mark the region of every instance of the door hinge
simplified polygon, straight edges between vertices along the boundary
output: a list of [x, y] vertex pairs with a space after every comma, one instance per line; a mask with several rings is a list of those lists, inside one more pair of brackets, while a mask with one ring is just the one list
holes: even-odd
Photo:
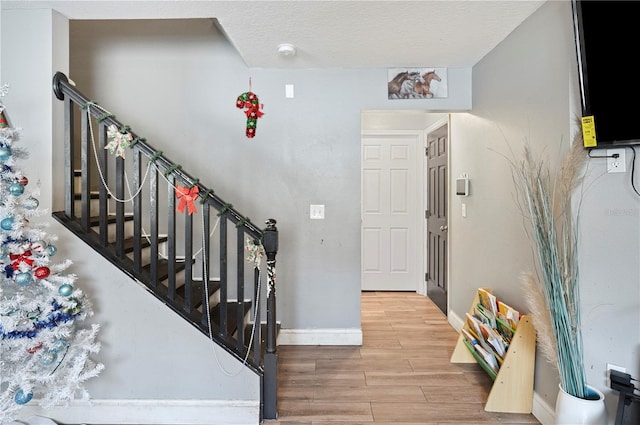
[[428, 282], [429, 278], [429, 274], [427, 273], [425, 273], [425, 282]]
[[430, 216], [430, 214], [429, 210], [425, 210], [425, 219], [428, 219]]

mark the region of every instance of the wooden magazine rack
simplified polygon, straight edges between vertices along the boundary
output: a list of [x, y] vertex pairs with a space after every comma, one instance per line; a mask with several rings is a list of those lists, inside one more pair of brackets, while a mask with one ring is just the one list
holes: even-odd
[[[500, 367], [497, 373], [467, 344], [464, 336], [460, 334], [457, 343], [450, 360], [451, 363], [479, 363], [484, 370], [489, 374], [494, 381], [485, 406], [485, 411], [515, 413], [531, 413], [532, 408], [536, 342], [536, 333], [530, 315], [522, 315]], [[474, 308], [480, 302], [477, 292], [473, 302], [468, 313], [473, 314]], [[465, 327], [468, 326], [465, 320]], [[493, 292], [485, 288], [489, 292]]]

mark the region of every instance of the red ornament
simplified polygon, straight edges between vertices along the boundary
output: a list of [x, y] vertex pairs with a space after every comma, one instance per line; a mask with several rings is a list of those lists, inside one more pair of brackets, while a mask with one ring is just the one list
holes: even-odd
[[22, 186], [26, 186], [28, 183], [28, 178], [24, 176], [22, 176], [19, 180], [19, 182]]
[[35, 276], [39, 279], [43, 279], [47, 278], [50, 274], [50, 269], [47, 267], [42, 266], [37, 268], [36, 269], [34, 273]]
[[246, 126], [246, 135], [249, 139], [255, 137], [255, 133], [257, 125], [257, 119], [263, 116], [265, 114], [259, 109], [262, 109], [263, 105], [259, 103], [258, 95], [250, 91], [242, 94], [236, 99], [236, 108], [241, 109], [246, 108], [245, 113], [247, 117]]

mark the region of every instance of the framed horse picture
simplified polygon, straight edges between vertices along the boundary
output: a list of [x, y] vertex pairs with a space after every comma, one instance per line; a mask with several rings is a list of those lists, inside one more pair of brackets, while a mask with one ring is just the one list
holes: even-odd
[[443, 98], [448, 97], [447, 88], [447, 68], [393, 68], [388, 70], [388, 99], [420, 99]]

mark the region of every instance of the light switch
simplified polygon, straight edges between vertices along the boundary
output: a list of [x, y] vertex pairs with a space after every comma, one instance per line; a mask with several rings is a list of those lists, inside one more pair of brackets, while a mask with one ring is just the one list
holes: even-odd
[[310, 218], [313, 219], [324, 219], [325, 217], [325, 210], [324, 212], [325, 206], [323, 205], [315, 205], [311, 204], [310, 207]]
[[288, 98], [294, 98], [294, 85], [292, 84], [286, 84], [285, 87], [285, 97]]

